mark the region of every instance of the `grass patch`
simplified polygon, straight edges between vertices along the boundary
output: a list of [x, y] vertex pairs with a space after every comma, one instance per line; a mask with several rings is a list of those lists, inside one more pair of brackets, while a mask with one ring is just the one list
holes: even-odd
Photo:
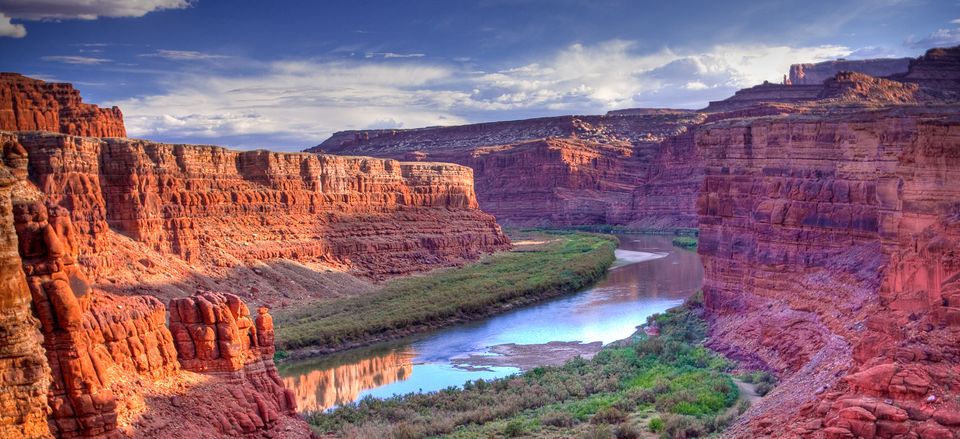
[[501, 310], [576, 291], [588, 286], [601, 278], [615, 259], [616, 238], [597, 234], [562, 232], [529, 232], [517, 232], [512, 238], [545, 242], [520, 251], [502, 252], [487, 256], [477, 263], [458, 268], [444, 269], [422, 275], [387, 282], [380, 291], [368, 295], [319, 302], [276, 315], [276, 343], [279, 350], [293, 350], [308, 347], [331, 351], [398, 337], [488, 315]]
[[638, 437], [642, 431], [654, 431], [666, 437], [688, 437], [720, 431], [735, 418], [739, 392], [729, 373], [735, 364], [701, 345], [707, 328], [702, 318], [702, 302], [697, 295], [680, 307], [650, 318], [661, 330], [660, 337], [637, 336], [630, 342], [604, 348], [591, 360], [576, 358], [559, 367], [539, 367], [522, 374], [488, 381], [479, 380], [466, 383], [462, 389], [452, 388], [430, 393], [416, 393], [384, 399], [367, 398], [329, 412], [309, 414], [305, 417], [318, 433], [349, 437], [416, 437], [445, 436], [457, 438], [477, 438], [527, 436], [540, 437]]
[[698, 238], [691, 236], [678, 236], [672, 239], [672, 243], [674, 246], [690, 250], [696, 250], [698, 245]]

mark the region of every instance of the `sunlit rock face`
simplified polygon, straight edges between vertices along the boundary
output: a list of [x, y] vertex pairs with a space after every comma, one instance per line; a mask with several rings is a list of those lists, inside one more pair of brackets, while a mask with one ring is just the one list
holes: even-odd
[[[307, 266], [339, 270], [377, 279], [463, 262], [510, 245], [493, 217], [479, 209], [473, 187], [473, 172], [467, 167], [438, 163], [407, 163], [381, 159], [256, 151], [241, 152], [213, 146], [163, 144], [131, 139], [96, 139], [48, 133], [19, 133], [15, 134], [30, 156], [30, 179], [50, 199], [65, 207], [78, 233], [79, 261], [96, 285], [121, 293], [150, 293], [164, 299], [186, 295], [203, 288], [237, 291], [249, 302], [277, 304], [288, 299], [320, 293]], [[298, 264], [301, 268], [274, 278], [264, 276], [265, 262], [280, 260]]]
[[26, 77], [19, 74], [2, 72], [0, 76], [0, 130], [17, 131], [49, 131], [80, 136], [101, 137], [125, 137], [126, 133], [122, 114], [119, 108], [115, 107], [107, 109], [83, 103], [78, 90], [68, 83], [50, 83]]
[[563, 226], [593, 224], [614, 224], [638, 227], [694, 227], [696, 222], [694, 208], [696, 195], [702, 176], [702, 167], [688, 131], [706, 118], [704, 114], [682, 110], [633, 109], [600, 116], [569, 116], [446, 127], [438, 127], [407, 130], [376, 130], [340, 132], [308, 151], [381, 157], [407, 160], [452, 162], [473, 168], [479, 207], [495, 215], [500, 223], [511, 225], [544, 225]]
[[414, 353], [408, 350], [397, 350], [385, 354], [364, 358], [354, 363], [338, 365], [328, 368], [313, 370], [303, 374], [290, 376], [283, 379], [284, 387], [292, 390], [296, 400], [297, 409], [303, 412], [319, 411], [355, 401], [363, 391], [406, 379], [412, 374]]
[[50, 370], [42, 346], [43, 338], [38, 329], [39, 323], [31, 311], [31, 294], [22, 267], [18, 249], [19, 243], [14, 225], [11, 197], [19, 183], [26, 178], [27, 159], [25, 150], [13, 138], [0, 136], [0, 372], [0, 430], [0, 437], [17, 437], [32, 438], [47, 437], [50, 433], [46, 419], [48, 411], [47, 390], [50, 384]]
[[899, 58], [895, 59], [838, 60], [813, 63], [794, 64], [790, 66], [788, 80], [793, 85], [819, 85], [841, 72], [857, 72], [876, 77], [883, 77], [907, 72], [911, 58]]

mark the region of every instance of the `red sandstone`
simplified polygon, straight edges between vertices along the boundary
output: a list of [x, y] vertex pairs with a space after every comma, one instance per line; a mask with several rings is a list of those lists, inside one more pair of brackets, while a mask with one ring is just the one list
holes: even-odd
[[98, 137], [126, 137], [126, 132], [121, 111], [116, 106], [109, 109], [100, 108], [95, 105], [83, 103], [79, 92], [68, 83], [50, 83], [30, 78], [14, 73], [0, 73], [0, 130], [16, 131], [20, 130], [25, 131], [34, 130], [59, 132], [72, 135]]

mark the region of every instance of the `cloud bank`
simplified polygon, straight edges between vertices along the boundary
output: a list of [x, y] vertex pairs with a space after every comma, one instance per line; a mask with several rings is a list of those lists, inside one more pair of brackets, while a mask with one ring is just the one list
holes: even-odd
[[[768, 81], [780, 81], [792, 62], [816, 62], [849, 55], [853, 50], [842, 46], [795, 47], [751, 45], [720, 45], [704, 51], [661, 50], [642, 54], [631, 41], [614, 40], [592, 45], [573, 44], [549, 55], [490, 71], [467, 70], [461, 63], [438, 63], [424, 57], [379, 57], [342, 61], [289, 60], [259, 63], [259, 67], [237, 75], [234, 70], [172, 73], [161, 85], [163, 92], [109, 103], [123, 108], [130, 135], [160, 139], [233, 139], [238, 147], [280, 146], [294, 149], [318, 142], [338, 130], [377, 128], [405, 128], [466, 123], [470, 121], [501, 119], [510, 114], [600, 113], [614, 109], [642, 106], [701, 108], [710, 100], [723, 99], [737, 89]], [[263, 138], [280, 145], [258, 144]], [[178, 58], [193, 59], [193, 55]]]
[[100, 17], [141, 17], [150, 12], [169, 9], [182, 9], [191, 6], [191, 0], [85, 0], [81, 1], [73, 0], [0, 0], [0, 37], [23, 38], [26, 34], [26, 30], [23, 24], [12, 24], [10, 20], [14, 19], [31, 21], [84, 20], [95, 20]]

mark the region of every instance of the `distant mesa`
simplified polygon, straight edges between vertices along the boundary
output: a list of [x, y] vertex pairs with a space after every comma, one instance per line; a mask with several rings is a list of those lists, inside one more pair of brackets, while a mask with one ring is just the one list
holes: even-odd
[[127, 137], [122, 114], [119, 108], [115, 106], [108, 109], [83, 103], [79, 92], [69, 83], [52, 83], [26, 77], [18, 73], [1, 72], [0, 77], [0, 130], [17, 131], [49, 131], [78, 136], [97, 137]]

